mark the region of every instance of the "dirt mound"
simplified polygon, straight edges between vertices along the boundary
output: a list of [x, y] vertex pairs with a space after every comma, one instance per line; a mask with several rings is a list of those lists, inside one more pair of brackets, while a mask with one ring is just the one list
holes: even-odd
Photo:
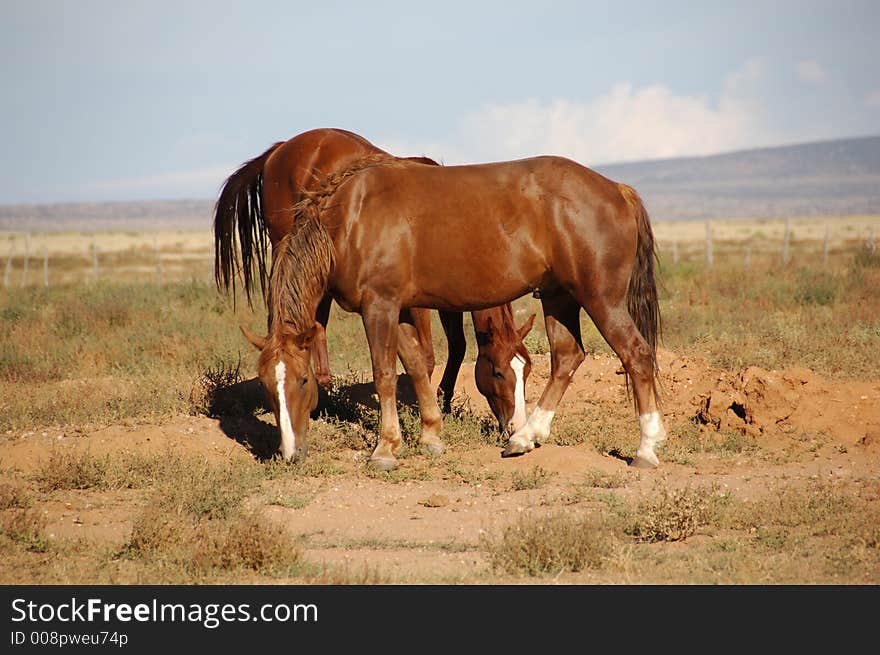
[[685, 402], [692, 407], [692, 416], [707, 430], [721, 431], [733, 430], [754, 438], [784, 438], [788, 435], [808, 432], [822, 435], [846, 445], [860, 444], [867, 445], [880, 434], [880, 383], [854, 380], [836, 381], [829, 380], [807, 369], [800, 368], [778, 371], [752, 366], [733, 374], [709, 367], [705, 362], [677, 356], [667, 352], [661, 359], [663, 374], [674, 395], [673, 403], [679, 405]]

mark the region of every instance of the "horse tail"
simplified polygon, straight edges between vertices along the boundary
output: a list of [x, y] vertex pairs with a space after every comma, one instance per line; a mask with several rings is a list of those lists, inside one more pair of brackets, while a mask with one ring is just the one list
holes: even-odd
[[267, 230], [262, 205], [263, 168], [268, 158], [284, 142], [277, 142], [262, 154], [244, 163], [225, 181], [214, 210], [215, 282], [219, 290], [229, 292], [231, 286], [234, 301], [236, 288], [235, 276], [236, 270], [236, 243], [240, 243], [241, 269], [248, 304], [252, 305], [251, 296], [258, 282], [261, 292], [265, 298], [268, 277], [266, 264], [267, 258]]
[[661, 319], [657, 288], [654, 270], [657, 257], [655, 241], [647, 210], [637, 192], [630, 185], [618, 184], [620, 191], [634, 215], [638, 230], [636, 260], [630, 278], [626, 299], [628, 311], [640, 333], [647, 343], [651, 351], [655, 380], [654, 389], [657, 396], [656, 376], [658, 371], [657, 358], [657, 345], [661, 330]]

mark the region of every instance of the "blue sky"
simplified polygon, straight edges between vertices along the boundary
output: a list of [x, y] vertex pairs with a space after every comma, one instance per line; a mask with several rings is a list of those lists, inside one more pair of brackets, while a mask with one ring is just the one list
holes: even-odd
[[507, 159], [538, 154], [565, 154], [587, 165], [686, 155], [880, 133], [880, 1], [798, 2], [534, 2], [417, 2], [289, 2], [86, 1], [0, 0], [0, 124], [4, 125], [0, 175], [0, 204], [169, 198], [214, 198], [226, 174], [273, 143], [314, 127], [345, 127], [400, 155], [425, 154], [449, 164]]

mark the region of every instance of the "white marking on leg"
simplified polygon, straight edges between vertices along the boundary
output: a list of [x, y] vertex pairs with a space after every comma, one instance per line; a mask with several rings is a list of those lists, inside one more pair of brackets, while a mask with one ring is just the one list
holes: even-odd
[[551, 423], [556, 412], [544, 409], [539, 406], [532, 412], [525, 424], [511, 437], [509, 441], [528, 450], [532, 450], [536, 443], [540, 443], [545, 440], [549, 436]]
[[509, 364], [516, 374], [515, 397], [515, 406], [514, 413], [509, 425], [509, 428], [513, 433], [520, 429], [526, 421], [526, 410], [524, 390], [524, 375], [525, 361], [523, 357], [516, 354]]
[[656, 465], [660, 463], [655, 453], [655, 447], [667, 438], [666, 431], [662, 423], [661, 417], [659, 412], [655, 411], [650, 413], [639, 416], [639, 421], [641, 436], [641, 440], [636, 455]]
[[295, 435], [290, 418], [286, 402], [285, 390], [286, 368], [282, 360], [276, 364], [275, 371], [278, 398], [279, 416], [279, 427], [281, 434], [281, 451], [284, 459], [290, 461], [296, 454], [296, 446]]
[[529, 419], [528, 424], [533, 425], [534, 440], [539, 443], [545, 440], [549, 437], [552, 422], [555, 412], [551, 410], [546, 410], [540, 407], [536, 407]]

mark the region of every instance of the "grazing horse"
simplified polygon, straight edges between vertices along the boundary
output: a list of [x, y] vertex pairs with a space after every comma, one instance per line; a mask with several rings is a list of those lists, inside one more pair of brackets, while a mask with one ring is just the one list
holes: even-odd
[[654, 276], [655, 245], [648, 215], [636, 191], [565, 158], [545, 156], [500, 163], [445, 167], [424, 166], [376, 154], [355, 163], [296, 206], [296, 228], [279, 243], [271, 274], [269, 304], [273, 318], [268, 338], [251, 340], [261, 350], [259, 372], [277, 407], [286, 407], [292, 418], [280, 417], [291, 438], [304, 443], [313, 383], [307, 351], [314, 333], [314, 311], [328, 292], [344, 310], [361, 314], [370, 349], [374, 379], [380, 401], [381, 433], [370, 461], [379, 469], [394, 468], [401, 438], [396, 402], [395, 354], [399, 351], [416, 389], [422, 421], [421, 442], [431, 453], [440, 451], [441, 414], [430, 393], [424, 363], [417, 356], [418, 341], [406, 308], [430, 307], [446, 311], [471, 311], [504, 304], [531, 291], [540, 295], [551, 352], [551, 377], [528, 421], [509, 437], [503, 457], [528, 453], [549, 436], [552, 417], [584, 355], [578, 314], [583, 307], [621, 361], [633, 388], [641, 439], [632, 464], [645, 468], [659, 465], [654, 447], [666, 438], [658, 402], [656, 344], [661, 320]]
[[[268, 241], [275, 253], [280, 240], [294, 228], [294, 207], [305, 195], [316, 190], [327, 176], [342, 171], [363, 157], [388, 154], [357, 134], [339, 129], [322, 128], [308, 131], [272, 146], [262, 154], [242, 164], [225, 182], [217, 202], [214, 215], [215, 249], [215, 279], [219, 288], [235, 294], [236, 268], [241, 270], [244, 288], [249, 304], [256, 287], [266, 295]], [[518, 329], [513, 325], [513, 316], [509, 306], [472, 312], [479, 350], [475, 376], [478, 388], [485, 397], [502, 431], [515, 431], [525, 422], [524, 387], [532, 365], [522, 341], [532, 325], [534, 316]], [[438, 390], [443, 399], [444, 411], [450, 411], [455, 384], [466, 351], [461, 312], [440, 312], [441, 322], [447, 337], [449, 355]], [[317, 326], [312, 343], [312, 353], [317, 381], [328, 388], [331, 380], [325, 330], [329, 317], [331, 298], [327, 296], [319, 303], [316, 313]], [[413, 308], [411, 314], [430, 378], [435, 366], [429, 310]], [[436, 162], [426, 157], [412, 157], [408, 161], [437, 166]], [[236, 260], [236, 250], [240, 250], [241, 266]]]

